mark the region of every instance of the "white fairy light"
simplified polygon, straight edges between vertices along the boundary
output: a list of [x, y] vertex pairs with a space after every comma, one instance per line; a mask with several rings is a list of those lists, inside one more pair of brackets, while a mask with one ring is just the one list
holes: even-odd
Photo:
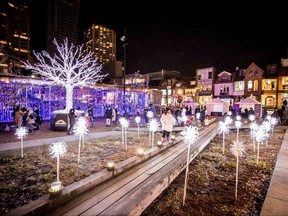
[[236, 118], [237, 121], [240, 121], [241, 120], [241, 116], [239, 115], [237, 115]]
[[227, 133], [229, 132], [229, 128], [228, 128], [226, 123], [225, 125], [225, 122], [220, 121], [218, 125], [218, 133], [228, 134]]
[[141, 121], [141, 118], [138, 116], [136, 118], [135, 116], [135, 121], [138, 125]]
[[226, 125], [228, 125], [232, 124], [233, 120], [230, 116], [226, 116], [228, 117], [225, 117], [224, 121]]
[[83, 117], [79, 117], [73, 129], [73, 132], [76, 136], [87, 135], [89, 131], [87, 127], [87, 123], [85, 118]]
[[184, 131], [182, 131], [182, 135], [184, 136], [184, 142], [188, 144], [187, 153], [186, 171], [185, 174], [184, 193], [183, 198], [183, 205], [184, 207], [186, 196], [186, 191], [188, 179], [189, 168], [190, 156], [190, 145], [194, 143], [198, 138], [199, 133], [197, 128], [192, 126], [188, 126], [190, 127], [186, 127]]
[[57, 158], [57, 181], [59, 181], [59, 167], [60, 157], [64, 156], [67, 151], [67, 146], [65, 142], [63, 141], [57, 141], [59, 142], [55, 142], [50, 145], [49, 149], [50, 153], [52, 156], [52, 158], [55, 157]]
[[271, 122], [272, 127], [274, 127], [278, 122], [278, 121], [275, 117], [271, 117], [270, 124]]
[[233, 145], [231, 146], [231, 150], [230, 148], [232, 154], [237, 157], [237, 156], [242, 157], [244, 155], [245, 151], [245, 147], [243, 143], [244, 142], [241, 142], [233, 141]]
[[120, 125], [122, 125], [122, 121], [126, 120], [125, 119], [124, 117], [121, 117], [119, 120]]
[[158, 123], [156, 119], [152, 119], [149, 123], [149, 125], [148, 123], [150, 133], [149, 136], [151, 133], [151, 141], [152, 147], [153, 149], [154, 141], [154, 136], [155, 130], [156, 132], [160, 124]]
[[63, 141], [57, 141], [59, 142], [55, 142], [50, 145], [49, 150], [49, 151], [52, 156], [52, 158], [57, 157], [55, 158], [64, 156], [67, 151], [67, 146], [65, 142]]
[[153, 118], [154, 114], [152, 111], [148, 111], [146, 115], [147, 115], [148, 118]]
[[235, 120], [235, 125], [238, 130], [242, 125], [242, 122], [238, 120], [236, 122]]
[[226, 135], [229, 131], [228, 125], [221, 121], [220, 123], [219, 121], [218, 128], [218, 133], [222, 133], [223, 135], [223, 143], [222, 147], [223, 145], [223, 150], [222, 150], [224, 154], [225, 148], [225, 133]]
[[157, 130], [159, 126], [159, 121], [158, 123], [156, 119], [152, 119], [149, 123], [148, 126], [149, 124], [149, 130], [153, 132], [157, 131]]
[[272, 126], [270, 122], [266, 121], [264, 121], [260, 127], [262, 127], [264, 131], [265, 130], [267, 132], [268, 132], [272, 129], [271, 126]]
[[266, 129], [261, 125], [256, 131], [255, 129], [254, 137], [255, 135], [255, 140], [259, 143], [263, 143], [263, 142], [267, 137], [268, 139], [268, 134]]
[[253, 115], [249, 115], [249, 119], [252, 123], [255, 119], [255, 115], [251, 114]]
[[128, 128], [129, 126], [129, 121], [126, 119], [124, 117], [120, 123], [123, 128]]
[[17, 138], [21, 139], [26, 137], [28, 133], [28, 131], [26, 127], [20, 127], [16, 129], [16, 133], [14, 134], [18, 137]]
[[141, 121], [141, 119], [138, 115], [136, 118], [135, 116], [135, 121], [137, 124], [137, 130], [138, 134], [137, 132], [138, 135], [138, 139], [139, 137], [139, 124]]
[[184, 138], [185, 143], [187, 143], [191, 144], [195, 142], [198, 138], [198, 133], [199, 135], [197, 127], [189, 126], [191, 127], [186, 127], [184, 131], [183, 130], [181, 134], [185, 137]]
[[25, 138], [27, 136], [28, 132], [28, 131], [26, 127], [20, 127], [16, 129], [16, 133], [14, 134], [18, 137], [17, 138], [21, 139], [21, 156], [23, 159], [23, 138]]
[[252, 122], [250, 125], [251, 133], [252, 136], [253, 132], [257, 130], [258, 126], [256, 122]]
[[120, 122], [120, 123], [122, 127], [122, 141], [124, 145], [125, 143], [125, 147], [126, 151], [128, 150], [127, 147], [127, 129], [129, 126], [129, 121], [127, 119], [123, 118], [122, 118]]
[[244, 147], [243, 142], [233, 141], [233, 145], [231, 147], [231, 152], [236, 158], [236, 179], [235, 196], [236, 200], [237, 198], [238, 181], [238, 173], [239, 161], [239, 157], [243, 156], [245, 151], [245, 145]]

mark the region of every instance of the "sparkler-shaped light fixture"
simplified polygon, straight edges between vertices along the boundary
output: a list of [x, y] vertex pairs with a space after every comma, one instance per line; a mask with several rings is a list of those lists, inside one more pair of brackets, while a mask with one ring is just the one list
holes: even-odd
[[220, 121], [222, 122], [219, 122], [218, 129], [218, 133], [222, 133], [223, 135], [223, 146], [222, 144], [223, 148], [222, 148], [223, 150], [222, 151], [224, 154], [225, 148], [225, 133], [226, 135], [229, 131], [228, 125], [224, 122]]
[[148, 127], [149, 125], [149, 129], [151, 136], [151, 143], [153, 149], [154, 141], [154, 134], [157, 130], [159, 126], [159, 121], [158, 123], [156, 119], [153, 119], [149, 122]]
[[138, 133], [138, 139], [139, 137], [139, 125], [141, 121], [141, 119], [138, 115], [136, 118], [135, 116], [135, 121], [137, 124], [137, 128], [138, 130], [137, 129]]
[[190, 158], [190, 145], [194, 143], [198, 138], [198, 129], [196, 127], [190, 126], [185, 128], [185, 131], [181, 131], [183, 132], [181, 133], [184, 137], [184, 142], [188, 144], [187, 153], [186, 173], [185, 176], [184, 190], [183, 201], [183, 205], [184, 207], [186, 196], [186, 191], [188, 179], [189, 168]]
[[25, 127], [20, 127], [16, 129], [16, 133], [15, 134], [17, 137], [18, 138], [21, 140], [21, 156], [23, 159], [23, 138], [25, 138], [27, 136], [28, 132], [27, 128]]

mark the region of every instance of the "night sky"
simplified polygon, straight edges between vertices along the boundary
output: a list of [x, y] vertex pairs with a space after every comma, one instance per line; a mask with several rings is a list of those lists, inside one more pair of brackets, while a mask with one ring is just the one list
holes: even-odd
[[[80, 31], [84, 30], [91, 23], [103, 25], [114, 30], [117, 35], [117, 60], [123, 61], [123, 45], [120, 39], [126, 29], [127, 46], [126, 73], [133, 73], [139, 70], [143, 73], [158, 71], [162, 69], [181, 71], [184, 75], [194, 76], [197, 68], [214, 66], [220, 71], [225, 70], [233, 72], [237, 66], [241, 68], [246, 68], [253, 62], [265, 70], [267, 64], [280, 63], [281, 58], [287, 56], [288, 39], [287, 26], [287, 17], [285, 6], [279, 4], [274, 6], [271, 2], [268, 4], [254, 5], [236, 2], [213, 5], [207, 2], [195, 6], [190, 2], [185, 3], [178, 1], [168, 3], [141, 1], [135, 1], [134, 4], [123, 3], [118, 0], [116, 4], [109, 1], [99, 4], [100, 1], [82, 0], [80, 6]], [[45, 30], [38, 29], [36, 34], [33, 29], [41, 19], [45, 20], [45, 13], [39, 11], [39, 4], [36, 13], [33, 5], [31, 9], [38, 18], [32, 22], [31, 49], [45, 49]], [[33, 42], [34, 37], [37, 41]]]

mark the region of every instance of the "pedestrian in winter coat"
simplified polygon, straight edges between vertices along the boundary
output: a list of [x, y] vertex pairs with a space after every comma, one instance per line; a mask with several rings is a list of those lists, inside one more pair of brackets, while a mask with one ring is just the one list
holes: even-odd
[[111, 126], [112, 114], [112, 110], [110, 106], [109, 105], [105, 112], [106, 123], [106, 127], [110, 127]]
[[170, 109], [168, 107], [165, 112], [162, 115], [160, 119], [160, 121], [162, 125], [162, 143], [166, 141], [169, 142], [170, 140], [170, 135], [173, 130], [173, 125], [177, 124], [176, 123], [176, 121], [172, 114]]
[[36, 115], [33, 111], [31, 107], [28, 107], [27, 110], [27, 118], [26, 120], [29, 132], [32, 132], [33, 130], [36, 131], [35, 123]]

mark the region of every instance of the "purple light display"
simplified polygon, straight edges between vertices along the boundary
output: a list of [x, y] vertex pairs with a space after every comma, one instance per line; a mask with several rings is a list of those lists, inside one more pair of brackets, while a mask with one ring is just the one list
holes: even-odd
[[[12, 113], [16, 105], [20, 104], [20, 105], [33, 108], [35, 104], [38, 105], [41, 116], [43, 120], [50, 120], [52, 115], [53, 111], [65, 108], [66, 102], [65, 87], [48, 85], [43, 81], [35, 80], [28, 78], [5, 78], [1, 77], [0, 80], [0, 123], [13, 122]], [[73, 105], [75, 109], [79, 108], [85, 112], [89, 105], [91, 105], [93, 109], [94, 117], [103, 117], [106, 109], [109, 105], [112, 107], [117, 106], [120, 113], [123, 113], [123, 89], [112, 87], [81, 88], [77, 87], [73, 89]], [[135, 114], [138, 105], [142, 111], [147, 103], [146, 99], [147, 92], [140, 89], [130, 90], [126, 90], [126, 112], [129, 114]]]

